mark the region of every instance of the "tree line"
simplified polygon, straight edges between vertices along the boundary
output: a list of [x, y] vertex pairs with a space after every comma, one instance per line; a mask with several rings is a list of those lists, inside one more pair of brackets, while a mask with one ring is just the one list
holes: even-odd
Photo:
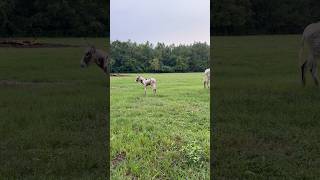
[[[0, 37], [35, 36], [59, 36], [63, 37], [74, 36], [109, 36], [109, 0], [0, 0]], [[320, 0], [211, 0], [211, 35], [233, 35], [256, 34], [282, 34], [301, 33], [306, 25], [320, 20]]]
[[309, 24], [320, 20], [320, 0], [223, 0], [211, 0], [211, 35], [234, 35], [257, 34], [291, 34], [302, 33], [303, 29]]
[[201, 72], [209, 67], [209, 62], [210, 46], [206, 43], [196, 42], [192, 44], [188, 45], [166, 45], [163, 43], [158, 43], [154, 45], [148, 42], [139, 44], [135, 42], [129, 41], [124, 42], [116, 40], [116, 41], [111, 42], [111, 46], [110, 48], [111, 52], [110, 58], [111, 72], [115, 73], [126, 72], [137, 72], [135, 73], [151, 72]]
[[109, 35], [109, 4], [108, 0], [0, 0], [0, 37], [23, 37], [57, 36], [65, 37], [69, 36], [92, 36], [96, 37]]

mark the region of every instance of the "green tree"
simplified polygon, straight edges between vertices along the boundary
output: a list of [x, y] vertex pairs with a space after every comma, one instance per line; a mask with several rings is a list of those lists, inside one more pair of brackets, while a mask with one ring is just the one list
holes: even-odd
[[175, 71], [178, 72], [186, 72], [188, 70], [188, 66], [186, 58], [184, 58], [180, 56], [179, 55], [176, 59]]
[[173, 44], [168, 46], [162, 43], [158, 43], [155, 47], [149, 42], [138, 44], [129, 40], [128, 42], [115, 41], [111, 42], [111, 52], [112, 66], [111, 71], [114, 72], [189, 72], [202, 71], [209, 66], [209, 53], [210, 47], [205, 43], [195, 43], [191, 45], [182, 45], [176, 46]]
[[157, 58], [153, 59], [150, 61], [150, 67], [151, 71], [155, 72], [159, 72], [161, 68], [160, 65], [160, 60]]
[[109, 36], [108, 26], [109, 28], [109, 15], [108, 0], [77, 0], [79, 1], [73, 0], [0, 0], [0, 37], [17, 36], [95, 36]]

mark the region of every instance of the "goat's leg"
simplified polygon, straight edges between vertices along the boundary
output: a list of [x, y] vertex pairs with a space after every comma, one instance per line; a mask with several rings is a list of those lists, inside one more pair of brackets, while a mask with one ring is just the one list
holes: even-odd
[[152, 85], [153, 93], [155, 96], [156, 94], [156, 85], [154, 84]]
[[146, 91], [147, 89], [145, 85], [144, 90], [144, 96], [146, 96]]

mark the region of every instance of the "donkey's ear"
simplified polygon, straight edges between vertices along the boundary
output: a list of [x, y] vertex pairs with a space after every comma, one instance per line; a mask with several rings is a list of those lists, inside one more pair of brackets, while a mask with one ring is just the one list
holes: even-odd
[[96, 50], [95, 46], [92, 45], [91, 48], [91, 52], [94, 53], [96, 52]]

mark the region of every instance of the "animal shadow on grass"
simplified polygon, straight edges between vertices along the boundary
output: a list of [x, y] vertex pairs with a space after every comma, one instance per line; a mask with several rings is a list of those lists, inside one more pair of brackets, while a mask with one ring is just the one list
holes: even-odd
[[139, 100], [140, 100], [144, 98], [159, 98], [168, 97], [168, 95], [162, 94], [158, 94], [158, 91], [156, 95], [150, 94], [152, 93], [148, 94], [147, 92], [146, 96], [142, 93], [141, 95], [141, 93], [137, 95], [136, 99]]
[[168, 95], [160, 94], [158, 94], [152, 97], [157, 98], [168, 97]]
[[119, 164], [126, 159], [126, 152], [123, 151], [119, 153], [112, 159], [112, 164], [113, 168], [117, 167], [118, 163]]

